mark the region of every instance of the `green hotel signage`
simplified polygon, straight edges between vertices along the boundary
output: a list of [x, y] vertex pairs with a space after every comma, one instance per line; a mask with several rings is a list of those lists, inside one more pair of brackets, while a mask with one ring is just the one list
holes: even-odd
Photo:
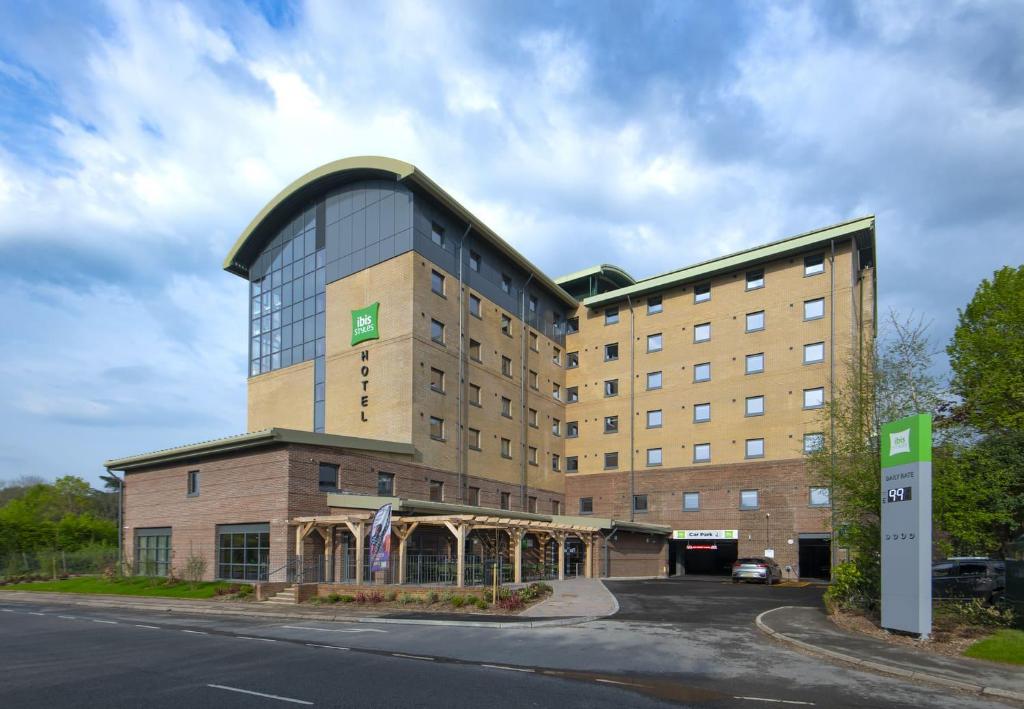
[[352, 334], [351, 345], [355, 345], [365, 341], [379, 339], [378, 318], [379, 301], [363, 308], [352, 310]]
[[881, 464], [883, 468], [911, 463], [930, 462], [932, 454], [932, 424], [930, 415], [915, 415], [884, 424], [881, 431]]

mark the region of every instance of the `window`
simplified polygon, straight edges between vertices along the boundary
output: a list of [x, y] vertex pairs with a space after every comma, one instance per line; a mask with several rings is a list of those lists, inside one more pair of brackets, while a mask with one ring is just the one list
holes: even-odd
[[431, 290], [436, 294], [443, 296], [445, 295], [445, 277], [437, 271], [431, 271]]
[[646, 512], [648, 509], [648, 496], [645, 494], [633, 496], [633, 508], [634, 512]]
[[658, 428], [662, 427], [662, 410], [648, 410], [646, 413], [647, 428]]
[[500, 508], [504, 510], [510, 510], [510, 503], [511, 493], [507, 492], [500, 492]]
[[431, 480], [429, 482], [429, 501], [436, 502], [442, 502], [444, 498], [444, 485], [443, 481]]
[[537, 333], [531, 331], [529, 334], [529, 344], [531, 351], [535, 352], [539, 352], [539, 339]]
[[511, 418], [511, 399], [505, 396], [501, 397], [500, 412], [502, 416], [507, 418]]
[[558, 516], [561, 512], [561, 506], [560, 501], [556, 500], [552, 500], [552, 514]]
[[618, 452], [605, 452], [604, 455], [604, 469], [613, 469], [618, 467]]
[[830, 507], [830, 491], [828, 487], [811, 487], [809, 490], [809, 505], [813, 507]]
[[619, 429], [618, 428], [618, 416], [616, 415], [604, 417], [604, 433], [617, 433]]
[[683, 511], [697, 511], [700, 507], [700, 492], [686, 492], [683, 496]]
[[819, 388], [805, 389], [803, 393], [804, 397], [804, 408], [807, 409], [822, 408], [824, 405], [824, 387], [817, 387]]
[[333, 491], [337, 489], [338, 482], [339, 466], [334, 464], [324, 463], [319, 463], [319, 487], [320, 491]]
[[471, 315], [479, 318], [482, 317], [481, 312], [481, 300], [477, 295], [469, 294], [469, 311]]
[[443, 248], [445, 243], [444, 229], [436, 223], [432, 223], [431, 239], [434, 244]]
[[618, 379], [604, 380], [604, 393], [605, 397], [613, 397], [618, 395]]
[[481, 346], [479, 342], [474, 340], [470, 339], [469, 344], [469, 358], [478, 363], [482, 361], [481, 356]]
[[566, 425], [566, 436], [569, 438], [574, 438], [578, 437], [579, 431], [579, 426], [578, 421], [569, 421]]
[[662, 333], [647, 335], [647, 352], [656, 352], [662, 350]]
[[805, 276], [810, 276], [824, 273], [824, 254], [811, 255], [804, 258], [804, 272]]
[[760, 458], [764, 457], [764, 438], [758, 438], [756, 439], [747, 439], [745, 442], [745, 457], [749, 459], [754, 458]]
[[481, 406], [481, 387], [470, 382], [469, 387], [468, 401], [472, 405], [477, 406]]
[[528, 376], [528, 382], [531, 389], [538, 390], [539, 387], [538, 382], [538, 372], [529, 369]]
[[662, 448], [649, 448], [647, 451], [647, 466], [658, 466], [662, 465]]
[[512, 288], [512, 281], [511, 277], [505, 274], [501, 274], [501, 285], [502, 291], [507, 294], [511, 294]]
[[758, 494], [758, 490], [740, 490], [740, 509], [757, 509], [759, 505]]
[[552, 471], [556, 472], [560, 472], [560, 456], [557, 454], [552, 454], [551, 459], [551, 467]]
[[618, 343], [609, 343], [604, 346], [604, 361], [610, 361], [617, 360], [619, 356], [619, 350]]
[[554, 347], [552, 351], [552, 362], [557, 366], [561, 366], [561, 352], [558, 347]]
[[765, 326], [765, 315], [764, 310], [746, 314], [746, 332], [753, 332], [763, 330]]
[[812, 320], [824, 318], [824, 297], [815, 299], [804, 301], [804, 320]]
[[805, 433], [803, 439], [803, 449], [804, 453], [811, 453], [820, 450], [824, 444], [824, 433]]
[[187, 496], [192, 497], [200, 495], [200, 471], [196, 470], [188, 471], [187, 476]]
[[745, 374], [763, 373], [764, 369], [764, 353], [746, 354], [746, 363]]
[[511, 319], [507, 314], [501, 314], [500, 324], [501, 332], [505, 335], [511, 337]]
[[536, 296], [530, 294], [528, 301], [528, 306], [530, 314], [535, 314], [538, 309], [538, 300]]
[[528, 499], [528, 512], [533, 513], [537, 513], [537, 498], [534, 496], [530, 496]]
[[467, 504], [474, 506], [480, 506], [480, 488], [470, 486], [467, 490]]
[[647, 373], [647, 390], [654, 390], [662, 388], [662, 372], [659, 371]]
[[432, 367], [430, 371], [431, 373], [430, 387], [434, 392], [445, 393], [445, 374], [442, 370]]
[[578, 456], [566, 456], [566, 472], [571, 473], [578, 472]]
[[579, 365], [579, 352], [568, 352], [566, 355], [566, 368], [571, 369], [577, 368]]
[[695, 405], [693, 409], [694, 414], [693, 419], [695, 423], [707, 422], [711, 420], [711, 403], [701, 403]]
[[573, 334], [579, 332], [579, 321], [578, 317], [571, 317], [566, 320], [566, 326], [567, 334]]
[[528, 446], [528, 463], [531, 465], [538, 465], [538, 449], [534, 446]]
[[217, 574], [219, 579], [266, 580], [268, 572], [270, 539], [269, 523], [257, 524], [218, 525], [216, 529], [217, 533]]
[[528, 411], [528, 425], [534, 428], [538, 428], [538, 413], [536, 409], [530, 408]]
[[819, 363], [824, 361], [824, 342], [804, 344], [804, 353], [803, 360], [804, 364]]
[[694, 303], [700, 303], [709, 301], [711, 297], [711, 287], [709, 283], [696, 285], [694, 288]]
[[709, 381], [711, 378], [711, 362], [704, 362], [706, 363], [701, 363], [694, 366], [694, 382], [700, 382]]
[[481, 434], [479, 430], [471, 428], [468, 428], [467, 443], [468, 448], [479, 451], [481, 448]]
[[694, 342], [697, 343], [708, 341], [711, 339], [711, 323], [703, 323], [694, 326]]
[[[556, 400], [561, 400], [561, 391], [560, 386], [556, 383], [552, 383], [552, 397]], [[571, 390], [567, 389], [567, 393]]]
[[434, 416], [430, 416], [430, 437], [435, 440], [443, 441], [445, 438], [445, 432], [444, 419]]
[[394, 496], [394, 474], [385, 472], [378, 472], [377, 479], [377, 495], [388, 497]]
[[579, 500], [579, 514], [593, 514], [593, 497], [580, 497]]
[[694, 456], [693, 458], [694, 462], [707, 462], [711, 460], [711, 447], [710, 443], [700, 443], [694, 445], [693, 452], [694, 450]]
[[647, 314], [650, 315], [657, 314], [663, 312], [663, 303], [661, 294], [656, 296], [652, 296], [647, 299]]
[[748, 271], [746, 274], [746, 291], [763, 288], [765, 283], [764, 273], [764, 269], [758, 269], [756, 270]]
[[757, 395], [755, 396], [747, 397], [745, 400], [745, 416], [759, 416], [764, 414], [764, 395]]
[[619, 311], [618, 307], [611, 307], [604, 310], [605, 325], [611, 325], [619, 323]]
[[552, 429], [552, 435], [557, 436], [561, 436], [561, 424], [560, 419], [554, 418], [553, 417], [552, 422], [551, 431]]
[[469, 251], [469, 265], [470, 269], [476, 272], [479, 272], [481, 268], [481, 258], [479, 254], [473, 251]]
[[171, 528], [160, 528], [135, 529], [135, 573], [144, 576], [168, 576], [171, 568], [170, 560], [171, 554]]
[[501, 372], [504, 376], [508, 377], [512, 377], [512, 360], [506, 356], [501, 356]]
[[444, 345], [445, 343], [445, 325], [439, 321], [431, 319], [431, 339], [436, 343]]
[[[574, 403], [579, 402], [578, 387], [574, 386], [575, 387], [567, 387], [566, 392], [566, 399], [567, 403]], [[557, 392], [554, 398], [558, 398]], [[556, 386], [556, 393], [557, 391], [557, 384]]]
[[511, 459], [511, 440], [503, 437], [500, 441], [500, 454], [502, 458]]

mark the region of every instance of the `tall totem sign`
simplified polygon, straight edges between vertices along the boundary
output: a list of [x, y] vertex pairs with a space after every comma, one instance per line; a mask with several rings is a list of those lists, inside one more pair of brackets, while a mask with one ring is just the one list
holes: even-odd
[[884, 424], [881, 435], [881, 627], [927, 637], [930, 633], [932, 620], [931, 586], [932, 546], [932, 422], [929, 414], [920, 414]]

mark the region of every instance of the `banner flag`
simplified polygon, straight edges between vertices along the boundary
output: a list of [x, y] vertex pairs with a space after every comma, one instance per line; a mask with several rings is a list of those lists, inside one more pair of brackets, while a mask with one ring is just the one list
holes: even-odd
[[376, 572], [388, 570], [391, 541], [391, 518], [392, 504], [386, 504], [377, 511], [374, 517], [370, 533], [370, 572]]

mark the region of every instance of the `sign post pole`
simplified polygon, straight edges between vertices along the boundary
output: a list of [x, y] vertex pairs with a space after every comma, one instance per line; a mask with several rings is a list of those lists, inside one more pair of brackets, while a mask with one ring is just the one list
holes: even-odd
[[926, 637], [930, 634], [932, 621], [931, 584], [932, 522], [932, 420], [929, 414], [920, 414], [884, 424], [881, 433], [881, 627]]

